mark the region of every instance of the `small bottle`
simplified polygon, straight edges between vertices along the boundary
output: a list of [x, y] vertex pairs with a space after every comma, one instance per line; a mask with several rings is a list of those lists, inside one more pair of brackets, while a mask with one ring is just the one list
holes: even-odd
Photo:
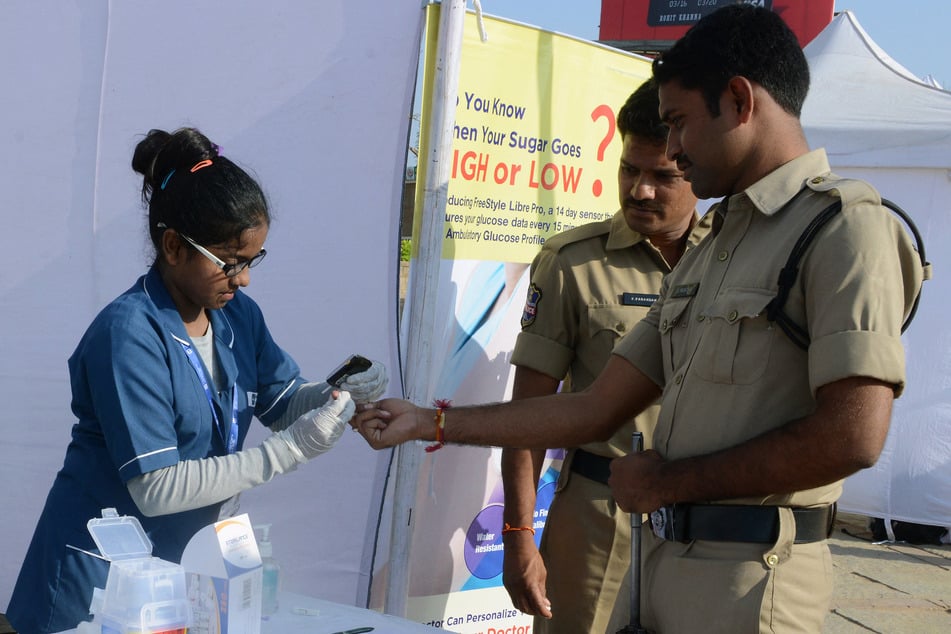
[[280, 584], [280, 566], [273, 556], [272, 544], [269, 537], [271, 524], [265, 524], [255, 527], [260, 535], [258, 546], [262, 561], [262, 617], [268, 617], [276, 613], [278, 609], [278, 595]]

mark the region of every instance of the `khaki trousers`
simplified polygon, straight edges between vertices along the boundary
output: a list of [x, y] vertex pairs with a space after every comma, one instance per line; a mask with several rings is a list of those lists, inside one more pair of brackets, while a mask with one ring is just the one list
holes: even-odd
[[772, 634], [801, 633], [817, 634], [821, 631], [831, 603], [833, 570], [827, 541], [793, 545], [793, 518], [790, 509], [780, 509], [780, 533], [774, 545], [703, 541], [687, 543], [668, 542], [655, 537], [646, 524], [642, 533], [642, 625], [656, 634], [674, 634], [700, 632], [704, 634]]
[[615, 632], [627, 624], [629, 617], [630, 516], [617, 508], [609, 487], [571, 472], [567, 462], [559, 480], [559, 486], [550, 508], [540, 547], [547, 569], [547, 595], [552, 605], [552, 620], [535, 617], [533, 632], [537, 634], [567, 634]]

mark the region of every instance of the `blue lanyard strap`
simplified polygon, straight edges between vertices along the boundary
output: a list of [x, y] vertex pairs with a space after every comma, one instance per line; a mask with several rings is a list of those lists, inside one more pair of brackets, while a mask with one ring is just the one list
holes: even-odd
[[200, 360], [191, 345], [179, 340], [187, 358], [195, 371], [202, 386], [210, 406], [215, 425], [222, 439], [226, 444], [228, 454], [234, 453], [237, 447], [238, 435], [237, 382], [232, 388], [232, 399], [230, 431], [226, 434], [223, 426], [217, 414], [210, 386]]

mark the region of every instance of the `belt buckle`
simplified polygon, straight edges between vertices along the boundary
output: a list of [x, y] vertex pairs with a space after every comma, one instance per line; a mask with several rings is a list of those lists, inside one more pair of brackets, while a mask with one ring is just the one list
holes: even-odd
[[651, 530], [658, 538], [673, 541], [674, 537], [673, 517], [672, 508], [664, 506], [650, 513]]

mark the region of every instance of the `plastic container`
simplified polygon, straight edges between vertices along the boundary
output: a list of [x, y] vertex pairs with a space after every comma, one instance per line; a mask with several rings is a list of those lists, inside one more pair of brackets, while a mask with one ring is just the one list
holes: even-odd
[[262, 562], [262, 617], [268, 617], [278, 612], [278, 595], [280, 587], [280, 577], [281, 569], [279, 564], [273, 557], [273, 550], [269, 535], [271, 524], [265, 524], [252, 527], [257, 536], [258, 547]]
[[117, 516], [115, 509], [103, 509], [102, 518], [94, 518], [87, 523], [87, 527], [103, 556], [111, 561], [105, 590], [102, 594], [102, 604], [95, 619], [102, 622], [101, 634], [183, 634], [191, 623], [191, 614], [188, 602], [184, 568], [180, 565], [151, 556], [152, 545], [136, 517]]

